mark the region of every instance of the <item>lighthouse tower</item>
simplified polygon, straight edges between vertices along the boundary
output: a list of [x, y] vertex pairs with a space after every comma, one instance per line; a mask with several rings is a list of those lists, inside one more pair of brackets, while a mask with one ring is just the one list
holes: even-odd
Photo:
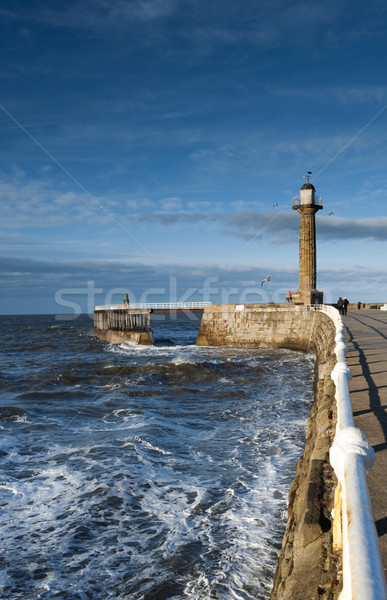
[[298, 211], [300, 215], [299, 259], [299, 290], [293, 293], [293, 303], [304, 304], [319, 304], [323, 303], [323, 292], [317, 291], [316, 286], [316, 244], [315, 213], [322, 208], [322, 197], [317, 198], [315, 194], [315, 187], [308, 181], [312, 172], [308, 171], [307, 176], [307, 182], [300, 188], [300, 197], [293, 197], [293, 209]]

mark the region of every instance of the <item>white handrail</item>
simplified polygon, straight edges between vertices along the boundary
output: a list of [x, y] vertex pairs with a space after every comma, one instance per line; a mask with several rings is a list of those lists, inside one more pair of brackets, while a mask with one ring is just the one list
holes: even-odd
[[[301, 201], [301, 197], [299, 196], [293, 196], [293, 205], [294, 207], [303, 205]], [[315, 196], [313, 205], [321, 206], [322, 208], [322, 197], [320, 196], [321, 197], [316, 197]]]
[[[132, 309], [165, 309], [169, 310], [178, 309], [186, 310], [193, 309], [200, 309], [212, 304], [211, 302], [180, 302], [158, 303], [133, 303], [129, 302], [126, 307]], [[120, 304], [112, 305], [105, 305], [95, 306], [95, 310], [112, 310], [117, 309], [124, 308], [124, 303]]]
[[[346, 346], [344, 340], [344, 324], [338, 311], [334, 307], [323, 305], [310, 305], [306, 310], [320, 310], [331, 318], [336, 327], [335, 350], [337, 361], [331, 375], [336, 387], [337, 417], [336, 435], [330, 450], [330, 461], [339, 482], [335, 500], [334, 516], [341, 518], [342, 528], [343, 576], [343, 588], [339, 598], [343, 600], [387, 600], [387, 590], [379, 544], [365, 474], [374, 462], [374, 452], [361, 430], [354, 426], [348, 383], [351, 378], [351, 373], [345, 361]], [[338, 513], [338, 502], [341, 502], [341, 517]]]

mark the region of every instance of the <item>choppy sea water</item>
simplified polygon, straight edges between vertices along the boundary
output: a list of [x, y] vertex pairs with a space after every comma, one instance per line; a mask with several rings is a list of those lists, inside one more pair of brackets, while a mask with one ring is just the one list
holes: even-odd
[[232, 348], [202, 348], [194, 346], [200, 322], [182, 315], [175, 319], [154, 316], [152, 323], [156, 340], [155, 347], [113, 346], [99, 341], [92, 333], [92, 321], [86, 316], [70, 321], [56, 321], [54, 316], [0, 317], [1, 368], [0, 373], [0, 510], [0, 598], [7, 599], [103, 600], [108, 599], [152, 600], [268, 599], [286, 522], [287, 494], [303, 445], [312, 396], [314, 363], [312, 356], [284, 350], [251, 350]]

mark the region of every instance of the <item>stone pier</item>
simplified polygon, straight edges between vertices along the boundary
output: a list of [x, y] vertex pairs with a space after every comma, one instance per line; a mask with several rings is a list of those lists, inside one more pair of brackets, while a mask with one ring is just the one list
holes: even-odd
[[126, 308], [100, 309], [96, 308], [94, 312], [94, 332], [99, 338], [112, 344], [120, 343], [127, 341], [142, 345], [152, 345], [152, 336], [150, 316], [152, 310], [146, 309], [132, 309]]
[[332, 600], [337, 598], [341, 587], [341, 552], [332, 552], [332, 510], [334, 503], [334, 491], [337, 481], [329, 461], [329, 450], [335, 434], [336, 415], [335, 387], [330, 375], [337, 359], [334, 353], [335, 341], [335, 327], [330, 318], [322, 312], [306, 310], [305, 306], [284, 304], [250, 304], [246, 305], [220, 305], [207, 307], [203, 314], [197, 341], [197, 345], [285, 348], [314, 352], [316, 356], [315, 397], [307, 424], [306, 439], [303, 456], [299, 459], [294, 479], [290, 487], [287, 525], [270, 600]]

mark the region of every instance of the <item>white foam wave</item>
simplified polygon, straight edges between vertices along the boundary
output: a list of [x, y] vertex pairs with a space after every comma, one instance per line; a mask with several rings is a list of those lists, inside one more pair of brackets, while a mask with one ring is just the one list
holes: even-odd
[[20, 415], [16, 416], [11, 420], [15, 423], [29, 423], [31, 422], [27, 417], [26, 415]]
[[220, 378], [219, 378], [218, 382], [224, 384], [232, 384], [234, 383], [233, 380], [230, 379], [226, 377], [222, 377]]
[[5, 492], [9, 492], [15, 495], [19, 494], [18, 493], [17, 489], [16, 489], [12, 487], [8, 487], [10, 486], [0, 484], [0, 490], [3, 490]]
[[172, 365], [173, 364], [177, 366], [181, 365], [190, 364], [196, 364], [198, 360], [195, 360], [194, 356], [190, 355], [187, 355], [181, 354], [179, 355], [178, 355], [170, 361]]
[[142, 445], [148, 449], [159, 453], [163, 455], [169, 456], [172, 455], [172, 452], [163, 449], [147, 441], [142, 439], [138, 436], [135, 436], [134, 439], [136, 442]]

